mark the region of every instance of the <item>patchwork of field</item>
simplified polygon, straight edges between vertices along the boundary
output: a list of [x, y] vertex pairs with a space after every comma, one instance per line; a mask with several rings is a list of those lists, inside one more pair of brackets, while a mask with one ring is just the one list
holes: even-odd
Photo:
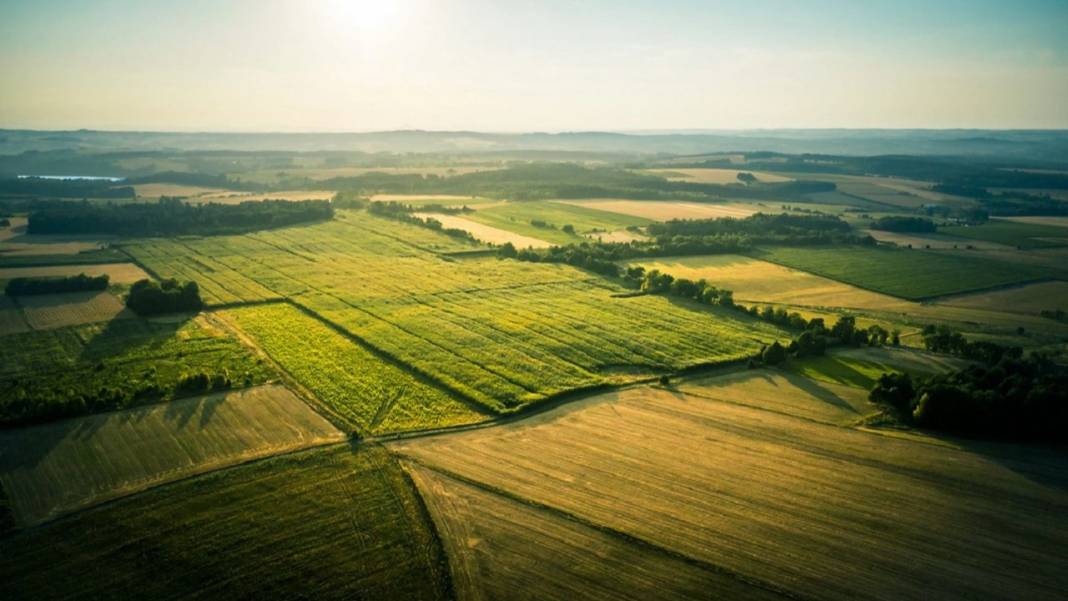
[[[536, 238], [540, 238], [559, 244], [577, 243], [583, 241], [580, 235], [596, 230], [619, 230], [631, 226], [641, 226], [650, 223], [649, 219], [558, 202], [544, 201], [507, 202], [487, 208], [480, 208], [466, 217], [474, 221]], [[572, 225], [576, 234], [569, 234], [560, 230], [565, 225]], [[543, 221], [550, 227], [545, 227], [533, 225], [533, 221]]]
[[133, 186], [136, 196], [143, 200], [157, 200], [161, 197], [181, 197], [190, 200], [195, 200], [201, 197], [214, 194], [232, 194], [233, 191], [217, 188], [212, 188], [200, 186], [164, 183], [150, 183], [146, 184], [137, 184]]
[[676, 201], [653, 201], [614, 199], [589, 199], [587, 200], [558, 200], [557, 202], [603, 211], [612, 212], [657, 221], [665, 221], [675, 219], [702, 219], [726, 217], [734, 217], [743, 218], [759, 212], [761, 208], [755, 205], [734, 203], [724, 204], [700, 203]]
[[445, 389], [419, 378], [403, 365], [397, 365], [377, 356], [363, 344], [343, 335], [291, 305], [282, 303], [227, 311], [223, 315], [234, 322], [252, 338], [257, 345], [303, 386], [312, 391], [317, 399], [326, 404], [326, 410], [361, 433], [382, 433], [475, 423], [487, 419], [488, 415], [459, 401]]
[[382, 173], [394, 175], [434, 175], [440, 177], [449, 177], [470, 173], [500, 169], [502, 167], [494, 165], [445, 165], [397, 167], [393, 166], [378, 166], [374, 167], [358, 166], [346, 166], [336, 167], [316, 165], [301, 165], [303, 166], [235, 172], [229, 175], [240, 177], [244, 181], [273, 184], [290, 179], [306, 178], [319, 181], [337, 178], [358, 177], [375, 173]]
[[105, 599], [277, 598], [434, 600], [448, 598], [448, 576], [444, 557], [408, 479], [382, 449], [371, 447], [354, 450], [348, 444], [275, 458], [179, 482], [0, 539], [0, 597], [8, 599]]
[[[870, 201], [879, 205], [915, 209], [927, 204], [940, 204], [952, 206], [973, 206], [975, 202], [966, 198], [936, 192], [930, 189], [933, 183], [893, 177], [857, 176], [820, 173], [797, 175], [803, 179], [813, 179], [835, 183], [839, 194], [853, 198], [854, 202], [858, 198]], [[822, 197], [825, 201], [831, 197]]]
[[106, 264], [63, 265], [11, 268], [0, 267], [0, 281], [22, 277], [35, 278], [75, 276], [81, 274], [92, 276], [109, 275], [109, 284], [129, 284], [150, 277], [141, 268], [132, 263], [108, 263]]
[[51, 235], [31, 235], [26, 233], [27, 225], [27, 217], [11, 217], [10, 222], [10, 227], [0, 229], [0, 257], [8, 259], [37, 256], [73, 255], [101, 248], [107, 237], [72, 235], [65, 236]]
[[1068, 229], [1055, 225], [1032, 223], [1024, 223], [999, 219], [992, 219], [984, 224], [971, 226], [955, 226], [938, 228], [940, 232], [962, 238], [990, 242], [1027, 249], [1063, 246], [1068, 246]]
[[515, 501], [415, 464], [406, 466], [428, 507], [449, 558], [453, 587], [460, 601], [491, 599], [618, 599], [622, 600], [719, 598], [776, 599], [778, 595], [724, 575], [709, 572], [664, 553], [636, 545], [546, 509]]
[[257, 458], [342, 439], [343, 434], [282, 386], [263, 386], [242, 391], [185, 399], [168, 403], [62, 421], [57, 423], [0, 432], [0, 480], [20, 525], [25, 526], [47, 521], [67, 512], [167, 482]]
[[[998, 599], [1002, 598], [1059, 599], [1068, 584], [1068, 560], [1051, 550], [1067, 545], [1068, 473], [1057, 451], [975, 443], [970, 451], [850, 429], [791, 416], [774, 394], [768, 395], [776, 412], [659, 389], [633, 388], [567, 405], [529, 419], [498, 427], [395, 442], [389, 447], [441, 479], [456, 480], [485, 492], [592, 527], [620, 541], [683, 559], [692, 567], [792, 597], [830, 599]], [[469, 518], [474, 529], [506, 519], [518, 519], [506, 509], [492, 509], [490, 516]], [[449, 523], [467, 519], [461, 506], [440, 530], [443, 536], [464, 535], [464, 529]], [[505, 581], [523, 576], [515, 558], [492, 575]], [[768, 385], [740, 377], [722, 388], [755, 386], [768, 391]], [[467, 495], [445, 487], [425, 486], [423, 494]], [[678, 572], [682, 584], [695, 577], [689, 568]], [[477, 558], [480, 541], [466, 541]], [[445, 545], [452, 550], [466, 542], [452, 540]], [[751, 372], [750, 379], [761, 380], [766, 372]], [[455, 502], [428, 500], [429, 507]], [[531, 554], [552, 554], [540, 548]]]
[[590, 274], [569, 266], [487, 258], [456, 261], [437, 253], [472, 246], [423, 227], [379, 219], [362, 212], [343, 212], [341, 219], [311, 227], [282, 229], [250, 235], [175, 241], [150, 241], [126, 248], [156, 274], [197, 280], [207, 301], [214, 304], [284, 297], [363, 343], [371, 352], [407, 366], [461, 398], [495, 411], [506, 411], [573, 389], [702, 364], [734, 360], [748, 356], [770, 340], [788, 337], [785, 332], [734, 312], [661, 297], [618, 298], [623, 291]]
[[116, 296], [104, 291], [90, 291], [18, 297], [17, 302], [27, 323], [34, 329], [41, 330], [129, 318], [134, 316]]
[[148, 321], [138, 318], [53, 329], [9, 334], [0, 342], [0, 413], [4, 419], [16, 418], [21, 412], [37, 406], [45, 407], [54, 402], [66, 403], [104, 391], [122, 395], [125, 403], [140, 404], [173, 397], [175, 385], [187, 374], [229, 375], [235, 385], [261, 383], [269, 377], [269, 371], [235, 340], [213, 330], [201, 318], [184, 321]]
[[762, 249], [752, 252], [754, 257], [854, 285], [863, 288], [903, 298], [917, 300], [1038, 280], [1048, 277], [1048, 272], [1024, 266], [938, 252], [870, 247], [810, 247], [798, 248], [776, 247]]
[[431, 204], [439, 204], [445, 206], [473, 206], [481, 204], [496, 203], [500, 202], [499, 200], [481, 197], [461, 195], [435, 194], [375, 194], [370, 197], [370, 201], [393, 201], [411, 205], [416, 207]]
[[1018, 287], [951, 297], [939, 301], [939, 305], [1026, 314], [1039, 314], [1043, 311], [1061, 309], [1068, 310], [1068, 282], [1055, 281], [1032, 284]]
[[535, 229], [534, 233], [550, 238], [558, 238], [562, 235], [572, 239], [572, 237], [557, 231], [544, 228], [534, 228], [530, 226], [523, 228], [512, 227], [511, 229], [503, 229], [469, 217], [432, 213], [414, 213], [415, 217], [434, 219], [442, 223], [445, 228], [465, 230], [477, 239], [488, 244], [501, 245], [509, 243], [520, 249], [529, 248], [546, 248], [559, 242], [520, 234], [516, 230], [528, 231]]
[[235, 204], [248, 201], [279, 200], [301, 201], [308, 200], [331, 200], [335, 195], [337, 191], [329, 190], [300, 190], [274, 191], [263, 193], [244, 193], [225, 190], [199, 195], [195, 200], [199, 202], [210, 203]]
[[741, 184], [737, 177], [739, 173], [748, 173], [754, 176], [759, 183], [779, 183], [793, 181], [793, 178], [766, 172], [715, 168], [679, 168], [677, 169], [647, 169], [642, 172], [664, 177], [672, 181], [687, 181], [696, 183], [725, 184]]
[[996, 250], [1012, 248], [1002, 244], [988, 241], [983, 241], [936, 233], [927, 234], [917, 233], [905, 233], [866, 229], [861, 231], [871, 236], [880, 242], [892, 243], [899, 246], [920, 249], [962, 249], [971, 248]]

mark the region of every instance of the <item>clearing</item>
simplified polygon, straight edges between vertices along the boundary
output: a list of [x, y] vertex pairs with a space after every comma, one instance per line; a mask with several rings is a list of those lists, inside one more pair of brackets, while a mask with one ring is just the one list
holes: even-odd
[[38, 524], [67, 512], [184, 477], [257, 458], [342, 439], [343, 434], [282, 386], [262, 386], [241, 391], [207, 396], [0, 432], [0, 479], [20, 526]]

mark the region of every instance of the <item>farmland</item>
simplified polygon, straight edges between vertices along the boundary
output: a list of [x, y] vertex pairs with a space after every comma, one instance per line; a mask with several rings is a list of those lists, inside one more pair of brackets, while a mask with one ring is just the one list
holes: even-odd
[[192, 398], [21, 429], [0, 432], [0, 480], [21, 525], [36, 524], [75, 509], [170, 481], [260, 457], [341, 439], [343, 434], [282, 386], [263, 386], [242, 391]]
[[106, 264], [63, 265], [15, 268], [0, 268], [0, 281], [18, 278], [39, 278], [72, 276], [84, 273], [90, 276], [109, 275], [109, 284], [130, 284], [148, 276], [141, 268], [131, 263], [110, 263]]
[[17, 301], [28, 324], [34, 329], [38, 330], [108, 321], [116, 319], [133, 317], [132, 313], [126, 309], [118, 298], [107, 292], [74, 292], [68, 293], [41, 295], [22, 297]]
[[999, 290], [962, 295], [943, 299], [938, 303], [949, 306], [1029, 314], [1039, 314], [1043, 311], [1055, 310], [1059, 308], [1068, 308], [1068, 282], [1060, 281], [1052, 281]]
[[[414, 213], [416, 217], [427, 219], [434, 219], [442, 223], [445, 228], [459, 229], [468, 232], [478, 240], [486, 243], [498, 245], [510, 243], [519, 248], [545, 248], [553, 245], [550, 241], [521, 234], [516, 231], [531, 231], [532, 227], [512, 227], [508, 229], [504, 229], [465, 217], [444, 214]], [[562, 237], [572, 240], [571, 236], [543, 228], [539, 228], [534, 234], [557, 240]]]
[[736, 217], [743, 218], [766, 209], [758, 205], [729, 203], [700, 203], [673, 201], [655, 201], [612, 199], [591, 199], [587, 200], [562, 200], [557, 202], [656, 221], [664, 221], [674, 219], [701, 219], [727, 217]]
[[[641, 226], [650, 223], [648, 219], [557, 202], [535, 201], [513, 202], [476, 210], [469, 218], [481, 223], [535, 237], [541, 237], [560, 244], [572, 243], [581, 241], [575, 234], [583, 234], [596, 230], [612, 230], [623, 229], [629, 226]], [[564, 225], [572, 225], [575, 235], [560, 231]], [[535, 226], [532, 222], [544, 222], [547, 226]]]
[[1068, 229], [1059, 226], [1035, 223], [1025, 223], [996, 219], [980, 225], [943, 227], [938, 231], [962, 238], [995, 243], [1025, 249], [1064, 246], [1068, 246]]
[[864, 247], [854, 247], [846, 250], [834, 248], [793, 248], [779, 247], [759, 250], [752, 254], [757, 258], [844, 282], [866, 289], [908, 299], [921, 299], [1032, 281], [1042, 278], [1046, 272], [1021, 266], [964, 256], [914, 250], [900, 250]]
[[677, 169], [651, 169], [644, 172], [662, 176], [670, 180], [687, 181], [702, 183], [725, 184], [740, 184], [738, 173], [751, 173], [759, 183], [776, 183], [792, 181], [792, 178], [765, 172], [714, 168], [699, 168], [695, 169], [679, 168]]
[[228, 311], [225, 315], [251, 336], [268, 355], [327, 406], [327, 410], [360, 432], [384, 432], [466, 424], [484, 420], [485, 414], [467, 406], [439, 387], [418, 378], [407, 370], [378, 357], [363, 345], [339, 333], [287, 303]]
[[[1063, 557], [1048, 551], [1068, 543], [1063, 522], [1066, 499], [1055, 482], [1065, 482], [1059, 455], [1050, 451], [990, 447], [978, 452], [857, 431], [776, 412], [664, 390], [637, 388], [603, 395], [507, 426], [394, 443], [390, 448], [438, 475], [595, 527], [641, 547], [661, 550], [716, 574], [725, 574], [767, 590], [820, 599], [1000, 598], [1056, 599], [1066, 585]], [[764, 385], [760, 372], [727, 383], [724, 388]], [[509, 510], [494, 508], [488, 517], [472, 518], [474, 526], [510, 518]], [[529, 553], [548, 554], [556, 542], [533, 540], [545, 547]], [[424, 493], [466, 495], [446, 489], [427, 488]], [[500, 578], [516, 578], [505, 562]], [[678, 571], [681, 582], [693, 576], [686, 568]], [[457, 533], [457, 527], [444, 525], [443, 536]]]
[[47, 330], [16, 333], [5, 336], [0, 348], [0, 398], [4, 401], [0, 414], [5, 422], [48, 419], [52, 417], [121, 408], [172, 398], [181, 379], [192, 374], [229, 377], [232, 385], [249, 385], [266, 381], [269, 371], [237, 342], [208, 327], [199, 319], [180, 321], [148, 321], [137, 318]]
[[381, 449], [370, 447], [357, 450], [344, 445], [262, 461], [166, 486], [0, 540], [0, 596], [8, 599], [31, 598], [97, 599], [109, 597], [156, 599], [212, 598], [447, 599], [448, 577], [442, 553], [420, 509], [417, 497], [399, 468]]

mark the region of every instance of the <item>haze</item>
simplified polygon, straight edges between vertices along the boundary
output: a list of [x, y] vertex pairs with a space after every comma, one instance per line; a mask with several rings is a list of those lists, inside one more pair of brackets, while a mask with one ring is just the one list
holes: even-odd
[[360, 131], [417, 128], [493, 131], [627, 130], [800, 127], [1068, 128], [1068, 10], [1063, 2], [863, 2], [604, 2], [485, 2], [477, 0], [402, 0], [392, 3], [327, 1], [141, 2], [3, 1], [0, 23], [0, 128], [237, 131]]

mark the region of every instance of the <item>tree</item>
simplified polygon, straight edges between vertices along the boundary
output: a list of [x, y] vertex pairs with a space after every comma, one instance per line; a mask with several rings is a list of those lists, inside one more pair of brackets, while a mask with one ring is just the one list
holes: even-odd
[[911, 377], [906, 373], [883, 373], [869, 394], [869, 400], [875, 403], [887, 404], [895, 408], [904, 416], [911, 417], [912, 413], [911, 404], [915, 395], [915, 391]]
[[762, 354], [762, 359], [766, 365], [777, 365], [782, 363], [786, 358], [786, 350], [777, 340], [765, 348]]
[[571, 224], [566, 224], [562, 226], [561, 230], [565, 233], [571, 234], [575, 234], [575, 229], [573, 225]]

